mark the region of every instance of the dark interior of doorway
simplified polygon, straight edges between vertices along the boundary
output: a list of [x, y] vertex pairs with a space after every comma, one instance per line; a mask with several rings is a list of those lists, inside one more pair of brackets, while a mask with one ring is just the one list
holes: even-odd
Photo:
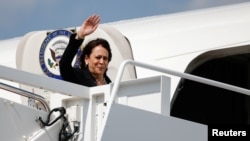
[[[178, 91], [176, 91], [172, 99], [171, 104], [171, 116], [177, 117], [188, 120], [204, 124], [211, 125], [217, 124], [224, 125], [230, 124], [231, 125], [250, 125], [250, 96], [211, 86], [205, 84], [201, 84], [193, 81], [182, 79], [178, 87]], [[237, 55], [214, 59], [206, 62], [199, 66], [195, 69], [188, 73], [195, 75], [200, 76], [211, 79], [230, 84], [244, 88], [250, 89], [250, 54], [240, 54], [242, 55]]]

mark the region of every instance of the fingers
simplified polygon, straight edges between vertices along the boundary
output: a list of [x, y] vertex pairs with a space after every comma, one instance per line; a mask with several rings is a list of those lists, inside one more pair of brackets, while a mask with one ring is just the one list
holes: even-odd
[[93, 18], [93, 22], [97, 24], [100, 22], [100, 16], [98, 15], [94, 15]]
[[100, 16], [95, 14], [91, 16], [88, 18], [88, 23], [93, 24], [91, 25], [95, 25], [99, 24], [100, 20]]
[[78, 38], [82, 39], [86, 36], [94, 32], [97, 28], [99, 24], [100, 20], [100, 16], [95, 14], [93, 15], [92, 15], [85, 20], [82, 25], [80, 29], [77, 33]]

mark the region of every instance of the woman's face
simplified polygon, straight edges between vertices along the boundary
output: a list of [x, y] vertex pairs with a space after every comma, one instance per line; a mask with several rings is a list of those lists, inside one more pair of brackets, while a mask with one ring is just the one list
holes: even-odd
[[109, 56], [108, 51], [101, 45], [97, 45], [99, 46], [94, 47], [90, 55], [89, 56], [85, 56], [85, 63], [88, 64], [89, 69], [92, 74], [95, 75], [103, 75], [105, 72], [108, 66], [109, 62], [108, 60]]

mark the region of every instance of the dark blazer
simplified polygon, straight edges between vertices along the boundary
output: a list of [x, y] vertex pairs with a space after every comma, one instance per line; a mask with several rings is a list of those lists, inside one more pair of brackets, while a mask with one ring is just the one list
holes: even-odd
[[[63, 80], [77, 84], [78, 84], [90, 87], [97, 86], [95, 79], [87, 68], [82, 68], [84, 69], [78, 68], [76, 68], [72, 67], [72, 62], [77, 52], [83, 41], [84, 40], [76, 40], [75, 38], [76, 34], [72, 34], [69, 41], [68, 45], [65, 50], [60, 61], [59, 65], [60, 69], [60, 73]], [[111, 81], [109, 77], [105, 75], [104, 77], [107, 83], [111, 83]]]

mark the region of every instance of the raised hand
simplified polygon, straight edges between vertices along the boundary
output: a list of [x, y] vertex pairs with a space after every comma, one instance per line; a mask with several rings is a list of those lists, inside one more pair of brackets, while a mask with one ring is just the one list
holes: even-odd
[[95, 14], [91, 16], [86, 19], [83, 23], [80, 29], [77, 33], [77, 37], [80, 39], [84, 39], [85, 37], [86, 36], [94, 32], [97, 28], [99, 24], [100, 20], [100, 16]]

